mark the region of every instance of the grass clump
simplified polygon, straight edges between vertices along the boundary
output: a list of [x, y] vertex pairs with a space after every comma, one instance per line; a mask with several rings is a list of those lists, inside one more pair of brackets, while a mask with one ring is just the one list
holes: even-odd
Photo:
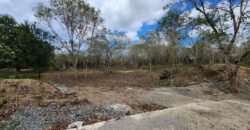
[[16, 130], [17, 128], [20, 124], [20, 123], [14, 121], [7, 124], [1, 123], [0, 124], [0, 130]]
[[0, 78], [13, 79], [27, 79], [25, 78], [33, 79], [37, 79], [39, 78], [39, 74], [37, 72], [33, 71], [24, 71], [18, 72], [11, 70], [0, 70]]
[[170, 82], [167, 80], [157, 80], [156, 83], [157, 86], [160, 87], [169, 87], [170, 86]]
[[5, 99], [1, 97], [0, 98], [0, 107], [1, 107], [5, 106], [3, 105], [7, 103]]

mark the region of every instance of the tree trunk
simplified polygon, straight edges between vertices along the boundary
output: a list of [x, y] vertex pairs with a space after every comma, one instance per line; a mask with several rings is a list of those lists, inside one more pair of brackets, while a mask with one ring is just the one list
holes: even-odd
[[238, 88], [237, 77], [235, 76], [231, 76], [229, 79], [230, 86], [229, 89], [232, 93], [233, 92], [238, 93], [239, 92], [237, 88]]
[[152, 60], [150, 58], [150, 72], [152, 69]]
[[88, 65], [88, 57], [87, 59], [85, 71], [85, 80], [87, 77]]
[[21, 72], [21, 67], [19, 66], [16, 67], [16, 72]]
[[41, 78], [41, 70], [39, 66], [38, 68], [38, 75], [39, 81]]
[[73, 66], [75, 79], [76, 78], [77, 80], [78, 76], [77, 68], [78, 62], [78, 56], [75, 56]]
[[236, 88], [238, 88], [237, 75], [238, 71], [240, 67], [241, 66], [237, 63], [236, 62], [233, 66], [232, 62], [231, 64], [228, 57], [227, 55], [225, 59], [226, 67], [226, 71], [229, 81], [229, 89], [231, 92], [238, 93], [238, 89]]
[[109, 59], [106, 59], [105, 63], [106, 61], [105, 65], [106, 63], [105, 67], [106, 65], [106, 69], [105, 72], [106, 70], [106, 75], [110, 74], [109, 73]]
[[99, 68], [100, 66], [100, 56], [97, 56], [96, 63], [96, 67]]

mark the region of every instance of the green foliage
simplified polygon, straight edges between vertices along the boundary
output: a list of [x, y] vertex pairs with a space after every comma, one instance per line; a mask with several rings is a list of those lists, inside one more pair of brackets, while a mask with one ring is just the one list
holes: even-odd
[[[12, 18], [8, 16], [0, 16], [0, 36], [1, 34], [0, 41], [0, 62], [0, 68], [16, 68], [18, 72], [19, 71], [23, 68], [32, 68], [36, 69], [38, 68], [39, 72], [44, 68], [48, 67], [50, 62], [53, 57], [53, 47], [48, 43], [52, 38], [48, 33], [36, 27], [36, 24], [30, 24], [27, 22], [18, 25], [13, 18]], [[10, 75], [10, 77], [15, 78], [15, 75]]]
[[162, 18], [158, 23], [159, 25], [159, 32], [161, 32], [167, 40], [169, 44], [168, 47], [169, 56], [169, 60], [172, 62], [173, 66], [174, 67], [176, 63], [179, 59], [177, 57], [180, 52], [183, 45], [181, 44], [183, 40], [187, 37], [187, 33], [184, 33], [186, 29], [186, 28], [182, 27], [184, 26], [183, 24], [185, 19], [182, 17], [181, 13], [182, 12], [177, 9], [174, 9], [170, 8], [170, 9]]
[[6, 105], [6, 100], [4, 98], [0, 97], [0, 107], [2, 107], [5, 103]]
[[183, 28], [184, 19], [181, 15], [181, 12], [177, 9], [170, 9], [161, 19], [158, 23], [159, 25], [159, 31], [165, 34], [165, 35], [167, 39], [170, 44], [174, 44], [174, 46], [176, 46], [180, 45], [180, 43], [186, 36], [183, 30], [186, 28]]
[[25, 78], [34, 79], [38, 79], [39, 77], [38, 73], [35, 71], [23, 71], [19, 72], [7, 70], [1, 70], [0, 73], [0, 78], [15, 79], [27, 79]]
[[167, 87], [171, 85], [169, 81], [167, 80], [158, 80], [156, 81], [156, 85], [158, 85], [160, 87]]
[[17, 128], [20, 124], [20, 123], [13, 121], [8, 124], [0, 123], [0, 130], [16, 130]]
[[[7, 16], [3, 15], [5, 16], [0, 16], [0, 67], [6, 67], [12, 64], [14, 60], [15, 59], [13, 59], [15, 55], [13, 48], [15, 47], [16, 35], [16, 23], [15, 19], [11, 17], [6, 15]], [[14, 50], [16, 51], [19, 49], [17, 48], [16, 48], [17, 50]]]
[[23, 24], [19, 25], [19, 33], [18, 38], [19, 48], [21, 48], [20, 56], [16, 57], [16, 61], [21, 61], [17, 64], [20, 65], [27, 65], [36, 69], [47, 68], [49, 65], [50, 61], [53, 57], [53, 48], [48, 42], [49, 39], [50, 41], [50, 35], [42, 30], [38, 28], [37, 28], [35, 24], [30, 24], [26, 22]]
[[6, 66], [11, 63], [14, 56], [14, 52], [12, 51], [10, 47], [6, 46], [5, 44], [1, 42], [0, 45], [0, 66]]

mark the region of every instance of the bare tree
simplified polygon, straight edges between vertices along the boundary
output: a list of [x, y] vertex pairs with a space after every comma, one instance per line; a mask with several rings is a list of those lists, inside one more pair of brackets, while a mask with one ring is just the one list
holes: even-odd
[[160, 42], [160, 38], [157, 32], [151, 31], [147, 33], [146, 36], [142, 37], [142, 38], [146, 44], [147, 44], [149, 49], [148, 52], [149, 50], [148, 54], [149, 64], [150, 70], [152, 70], [152, 66], [153, 54], [154, 53], [152, 49], [153, 49], [154, 45], [158, 44]]
[[111, 66], [112, 59], [115, 53], [122, 52], [130, 42], [128, 38], [124, 35], [118, 32], [112, 32], [108, 30], [104, 29], [99, 36], [99, 42], [101, 42], [104, 53], [105, 61], [106, 70], [105, 68], [106, 74], [108, 74], [110, 70], [109, 71], [110, 64]]
[[[239, 34], [244, 30], [243, 26], [248, 26], [249, 24], [247, 22], [249, 19], [249, 0], [237, 0], [239, 1], [231, 0], [227, 0], [221, 1], [221, 3], [214, 5], [211, 1], [197, 0], [188, 0], [194, 7], [203, 17], [203, 18], [200, 17], [198, 21], [199, 24], [204, 24], [211, 28], [214, 35], [213, 35], [216, 40], [216, 44], [221, 51], [222, 51], [225, 57], [226, 68], [226, 72], [230, 82], [230, 90], [237, 92], [237, 74], [240, 67], [240, 63], [249, 53], [250, 55], [250, 50], [246, 50], [242, 55], [236, 56], [232, 55], [232, 51], [238, 42], [239, 38]], [[232, 27], [233, 32], [227, 32], [228, 28], [229, 28]], [[238, 14], [236, 14], [236, 11], [238, 11]]]
[[149, 56], [149, 46], [146, 44], [141, 43], [136, 45], [135, 45], [130, 48], [129, 55], [131, 60], [132, 60], [136, 70], [138, 69], [139, 65], [144, 65], [145, 61], [147, 61], [151, 58], [147, 57]]
[[[48, 6], [43, 4], [39, 4], [39, 5], [36, 9], [36, 17], [38, 18], [46, 24], [54, 35], [56, 39], [60, 44], [60, 46], [58, 47], [65, 49], [68, 53], [73, 59], [73, 65], [75, 73], [77, 73], [77, 67], [80, 50], [84, 43], [91, 42], [94, 36], [97, 26], [102, 22], [102, 18], [100, 16], [100, 11], [97, 10], [86, 3], [82, 0], [50, 0], [50, 5]], [[61, 26], [65, 28], [64, 30], [59, 30], [57, 29], [58, 25], [63, 25]]]
[[169, 53], [171, 53], [172, 66], [175, 68], [176, 68], [176, 62], [178, 62], [178, 50], [181, 45], [181, 42], [184, 38], [182, 25], [184, 20], [182, 16], [181, 18], [181, 13], [179, 10], [175, 9], [170, 9], [166, 14], [166, 15], [162, 17], [162, 18], [159, 22], [159, 31], [166, 35], [165, 36], [165, 37], [169, 44], [168, 46], [169, 48]]

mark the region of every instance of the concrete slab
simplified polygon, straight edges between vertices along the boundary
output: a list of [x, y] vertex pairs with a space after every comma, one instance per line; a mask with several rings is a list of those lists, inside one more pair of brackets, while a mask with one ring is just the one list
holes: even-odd
[[172, 108], [159, 111], [152, 112], [136, 115], [130, 116], [115, 120], [112, 120], [105, 122], [98, 123], [93, 125], [87, 126], [77, 129], [70, 129], [73, 130], [250, 130], [250, 104], [244, 103], [238, 101], [230, 100], [226, 100], [224, 101], [212, 101], [200, 103], [193, 103]]
[[215, 84], [204, 83], [200, 83], [202, 84], [198, 84], [186, 87], [174, 87], [158, 88], [146, 94], [140, 95], [137, 98], [138, 101], [142, 103], [152, 103], [164, 106], [169, 108], [181, 105], [185, 105], [186, 104], [203, 102], [207, 100], [213, 99], [220, 99], [220, 97], [226, 97], [224, 93], [221, 90], [220, 92], [219, 88], [217, 84], [216, 87], [212, 86]]

